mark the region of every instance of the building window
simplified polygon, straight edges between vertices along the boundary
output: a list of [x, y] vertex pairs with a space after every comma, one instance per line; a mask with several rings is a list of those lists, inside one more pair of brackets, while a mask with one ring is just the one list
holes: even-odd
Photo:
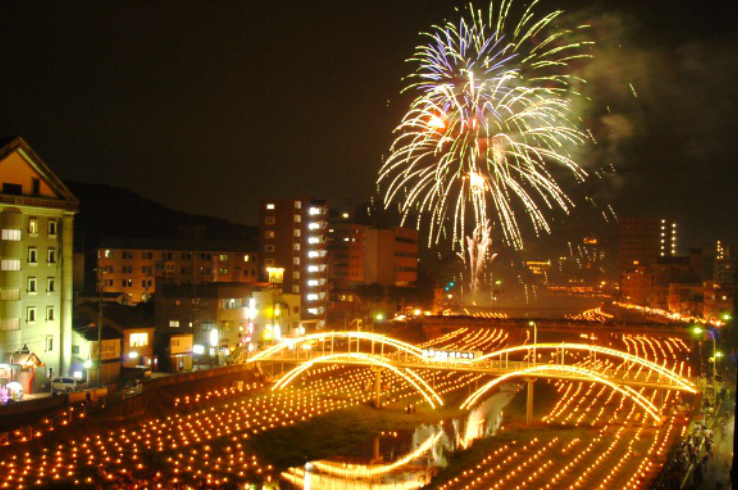
[[32, 189], [31, 191], [32, 195], [36, 196], [40, 195], [40, 179], [38, 178], [32, 178]]
[[271, 225], [275, 224], [276, 220], [276, 218], [272, 216], [269, 216], [265, 218], [265, 222], [266, 224]]
[[46, 292], [48, 293], [52, 293], [56, 291], [56, 279], [52, 277], [50, 277], [46, 279]]
[[57, 224], [56, 220], [50, 220], [48, 223], [48, 235], [52, 236], [56, 236], [57, 234]]
[[52, 306], [48, 306], [46, 310], [46, 320], [48, 321], [52, 321], [56, 320], [55, 313], [55, 308]]
[[248, 254], [245, 254], [243, 258], [244, 263], [245, 262], [249, 262], [250, 258]]
[[129, 343], [130, 347], [143, 347], [148, 345], [148, 333], [144, 332], [139, 333], [131, 333], [130, 336]]
[[320, 238], [316, 237], [310, 237], [308, 240], [309, 243], [312, 244], [317, 244], [321, 242]]
[[21, 229], [2, 229], [2, 240], [9, 241], [21, 241]]
[[4, 271], [20, 271], [20, 259], [2, 259], [0, 263], [0, 269]]
[[180, 327], [180, 323], [179, 320], [170, 320], [169, 323], [169, 327], [172, 328], [178, 328]]
[[28, 262], [34, 264], [38, 262], [38, 255], [37, 248], [35, 247], [29, 247], [28, 250]]
[[275, 261], [276, 260], [267, 258], [267, 259], [264, 260], [264, 264], [267, 266], [273, 266], [275, 263]]
[[309, 214], [312, 215], [317, 215], [321, 214], [322, 211], [321, 208], [317, 207], [311, 207], [309, 211]]
[[294, 206], [295, 209], [301, 209], [301, 201], [295, 201]]
[[264, 245], [264, 251], [267, 252], [274, 252], [274, 245]]
[[293, 264], [296, 265], [300, 265], [300, 258], [298, 257], [293, 257]]
[[301, 216], [299, 215], [295, 215], [294, 218], [294, 222], [296, 223], [300, 223], [301, 221]]
[[320, 228], [320, 224], [316, 222], [311, 222], [308, 226], [309, 229], [312, 230], [316, 230]]
[[293, 285], [292, 290], [293, 288], [293, 293], [298, 293], [300, 292], [300, 288], [299, 285]]
[[293, 249], [296, 251], [300, 251], [301, 247], [299, 243], [295, 243], [294, 245], [293, 243]]
[[36, 293], [37, 291], [37, 279], [34, 277], [29, 277], [28, 280], [28, 285], [27, 285], [29, 294], [30, 293]]
[[299, 271], [295, 271], [294, 273], [293, 271], [293, 279], [300, 279], [300, 273]]
[[306, 297], [307, 300], [310, 301], [317, 301], [318, 299], [318, 295], [316, 294], [308, 294]]
[[266, 209], [269, 210], [274, 210], [275, 208], [275, 204], [273, 203], [267, 203], [266, 205]]
[[27, 310], [27, 322], [30, 323], [35, 323], [36, 321], [36, 307], [28, 307]]
[[275, 232], [272, 230], [269, 230], [265, 231], [265, 238], [270, 239], [276, 238], [275, 237]]
[[308, 253], [308, 257], [312, 258], [316, 258], [320, 256], [319, 252], [315, 251], [311, 251]]
[[46, 348], [45, 350], [46, 352], [53, 351], [53, 342], [54, 338], [50, 336], [49, 336], [47, 337], [46, 338]]
[[56, 263], [57, 259], [56, 254], [56, 249], [52, 248], [49, 248], [47, 252], [47, 262], [51, 264], [52, 264]]
[[114, 252], [111, 250], [104, 250], [103, 255], [106, 258], [113, 258], [114, 256]]
[[230, 273], [229, 268], [219, 268], [219, 274], [224, 275], [226, 275]]
[[299, 229], [295, 229], [294, 232], [294, 236], [297, 237], [301, 237], [301, 230]]
[[133, 280], [131, 279], [123, 279], [121, 282], [121, 286], [125, 288], [128, 287], [132, 287], [133, 285]]
[[219, 257], [219, 261], [224, 262], [224, 261], [228, 261], [229, 258], [227, 254], [220, 254]]
[[31, 218], [30, 217], [29, 222], [28, 232], [33, 235], [38, 234], [38, 226], [39, 226], [37, 218]]
[[76, 345], [72, 346], [72, 354], [75, 355], [79, 355], [80, 351], [80, 347]]

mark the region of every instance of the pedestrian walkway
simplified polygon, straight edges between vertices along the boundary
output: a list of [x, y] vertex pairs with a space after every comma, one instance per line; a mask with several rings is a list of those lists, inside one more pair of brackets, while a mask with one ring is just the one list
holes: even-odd
[[724, 408], [720, 415], [727, 416], [727, 420], [723, 425], [719, 422], [713, 427], [714, 431], [714, 441], [713, 456], [709, 461], [704, 469], [704, 484], [700, 487], [696, 487], [710, 490], [719, 489], [728, 490], [730, 487], [730, 469], [732, 462], [732, 457], [735, 419], [735, 399], [733, 394], [728, 394]]

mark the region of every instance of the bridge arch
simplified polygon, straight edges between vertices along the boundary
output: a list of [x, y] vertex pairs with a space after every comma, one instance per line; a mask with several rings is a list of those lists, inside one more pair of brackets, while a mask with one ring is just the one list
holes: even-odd
[[338, 353], [334, 354], [329, 354], [308, 360], [291, 370], [274, 385], [273, 390], [279, 390], [286, 387], [301, 374], [309, 369], [316, 363], [332, 363], [341, 364], [341, 361], [349, 360], [356, 361], [362, 364], [377, 366], [385, 368], [391, 371], [401, 377], [415, 388], [433, 408], [444, 405], [443, 400], [431, 386], [416, 373], [412, 370], [408, 368], [399, 368], [373, 355], [360, 353]]
[[247, 362], [253, 362], [265, 359], [278, 353], [283, 350], [297, 348], [301, 344], [314, 341], [327, 342], [338, 339], [343, 341], [343, 339], [361, 341], [363, 340], [391, 347], [418, 358], [423, 358], [422, 349], [409, 343], [379, 334], [367, 332], [345, 331], [333, 331], [321, 333], [311, 334], [300, 337], [289, 339], [285, 339], [281, 342], [262, 351], [251, 357]]
[[661, 416], [659, 411], [653, 403], [638, 392], [627, 386], [621, 386], [606, 379], [598, 375], [596, 371], [580, 367], [560, 365], [543, 364], [508, 373], [494, 379], [483, 386], [473, 393], [462, 403], [461, 408], [466, 409], [472, 406], [486, 393], [495, 386], [511, 378], [518, 377], [535, 377], [545, 372], [564, 373], [577, 375], [598, 383], [606, 385], [612, 388], [632, 400], [647, 412], [657, 423], [661, 423]]
[[683, 390], [693, 394], [697, 393], [697, 389], [692, 382], [675, 372], [656, 363], [625, 352], [610, 348], [587, 344], [573, 343], [544, 343], [542, 344], [530, 344], [511, 347], [488, 353], [471, 361], [471, 363], [477, 363], [497, 357], [501, 357], [511, 353], [516, 353], [521, 351], [538, 350], [557, 350], [561, 349], [568, 350], [592, 352], [614, 357], [640, 365], [667, 378], [675, 384], [681, 387]]

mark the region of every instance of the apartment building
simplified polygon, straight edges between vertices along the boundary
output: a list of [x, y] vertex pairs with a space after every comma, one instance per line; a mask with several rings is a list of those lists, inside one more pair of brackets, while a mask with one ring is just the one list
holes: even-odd
[[398, 286], [403, 287], [412, 286], [417, 281], [419, 257], [418, 234], [417, 230], [399, 227], [385, 229], [375, 228], [365, 230], [365, 259], [364, 282], [368, 284], [378, 284], [386, 286]]
[[259, 263], [256, 247], [246, 242], [235, 241], [128, 239], [108, 239], [102, 241], [98, 250], [98, 272], [102, 277], [98, 276], [98, 284], [101, 279], [104, 293], [124, 293], [128, 295], [132, 304], [147, 300], [156, 292], [157, 278], [160, 284], [205, 284], [215, 282], [253, 283], [258, 280]]
[[326, 241], [328, 208], [325, 200], [306, 197], [298, 199], [261, 200], [259, 210], [259, 249], [262, 279], [282, 285], [283, 292], [301, 295], [303, 324], [312, 329], [324, 329], [329, 286]]
[[[72, 366], [73, 236], [74, 216], [80, 206], [78, 200], [23, 139], [19, 137], [0, 141], [0, 363], [9, 364], [11, 369], [5, 369], [30, 392], [47, 382], [48, 368], [56, 375], [70, 374]], [[29, 358], [39, 359], [39, 363], [16, 365], [9, 361], [13, 353], [22, 351], [30, 353]]]

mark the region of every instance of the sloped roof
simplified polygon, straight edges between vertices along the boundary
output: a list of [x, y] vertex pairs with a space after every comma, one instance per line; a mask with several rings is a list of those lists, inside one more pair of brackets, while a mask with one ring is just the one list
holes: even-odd
[[34, 151], [21, 136], [0, 138], [0, 160], [14, 152], [20, 150], [27, 156], [26, 160], [38, 173], [55, 192], [60, 196], [59, 200], [45, 197], [35, 196], [11, 196], [15, 202], [22, 201], [47, 202], [54, 205], [76, 211], [79, 207], [79, 201], [61, 180], [53, 172]]

